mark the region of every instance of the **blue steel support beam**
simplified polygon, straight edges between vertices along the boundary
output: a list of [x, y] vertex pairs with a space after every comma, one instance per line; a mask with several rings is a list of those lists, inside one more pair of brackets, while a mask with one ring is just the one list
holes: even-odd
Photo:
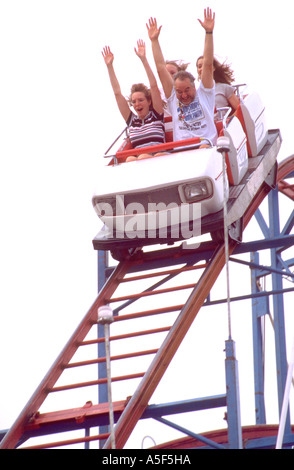
[[[264, 378], [263, 343], [262, 326], [261, 322], [264, 314], [269, 313], [265, 307], [268, 303], [268, 297], [257, 297], [252, 299], [251, 303], [252, 307], [253, 356], [254, 360], [254, 375], [255, 397], [255, 404], [256, 424], [266, 424], [266, 417], [264, 395]], [[259, 286], [259, 276], [256, 268], [251, 270], [251, 289], [253, 294], [254, 294], [260, 291]], [[259, 264], [259, 253], [251, 253], [251, 262], [257, 265]]]
[[[275, 333], [276, 358], [277, 378], [279, 413], [281, 413], [287, 374], [287, 358], [285, 332], [284, 309], [283, 294], [278, 294], [273, 296], [274, 329]], [[269, 225], [270, 237], [276, 237], [280, 232], [279, 209], [278, 189], [274, 189], [269, 195]], [[272, 285], [274, 290], [282, 289], [283, 287], [282, 276], [276, 273], [272, 273]], [[274, 269], [282, 269], [279, 262], [276, 249], [272, 248], [271, 251], [271, 264]], [[288, 414], [285, 429], [286, 434], [291, 432], [289, 414]]]
[[226, 446], [217, 443], [201, 435], [194, 433], [183, 427], [164, 418], [159, 417], [155, 419], [160, 422], [189, 436], [205, 444], [211, 448], [218, 449], [226, 449]]
[[[106, 269], [108, 265], [108, 252], [99, 250], [97, 253], [98, 289], [99, 293], [106, 282]], [[98, 385], [98, 403], [103, 403], [108, 402], [108, 396], [107, 383]], [[107, 378], [106, 362], [98, 363], [98, 378]], [[98, 343], [98, 358], [102, 357], [106, 357], [105, 344], [103, 341], [102, 343]], [[98, 338], [104, 337], [104, 325], [98, 322], [97, 329], [97, 334]], [[108, 426], [103, 426], [99, 428], [99, 433], [103, 434], [108, 432]], [[102, 449], [105, 441], [101, 441], [99, 444]]]
[[242, 449], [242, 436], [240, 412], [239, 383], [238, 365], [235, 354], [235, 344], [233, 340], [229, 339], [225, 344], [226, 357], [225, 362], [226, 377], [227, 397], [227, 410], [228, 432], [228, 449]]

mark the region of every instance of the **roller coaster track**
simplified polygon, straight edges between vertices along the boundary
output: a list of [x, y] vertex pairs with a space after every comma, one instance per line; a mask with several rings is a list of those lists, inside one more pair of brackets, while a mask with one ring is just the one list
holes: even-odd
[[[225, 243], [205, 242], [196, 250], [183, 250], [176, 248], [171, 248], [139, 254], [119, 262], [109, 277], [90, 309], [15, 422], [3, 438], [0, 448], [7, 449], [22, 446], [26, 440], [42, 435], [46, 435], [63, 430], [82, 429], [108, 423], [109, 403], [101, 403], [97, 405], [87, 402], [84, 406], [57, 411], [41, 412], [40, 408], [49, 396], [58, 392], [83, 389], [106, 382], [105, 377], [83, 382], [59, 385], [58, 381], [66, 370], [98, 363], [106, 359], [99, 357], [89, 361], [72, 362], [78, 350], [90, 344], [97, 344], [104, 339], [86, 339], [93, 326], [97, 325], [97, 311], [100, 306], [129, 303], [155, 295], [187, 290], [188, 297], [184, 304], [116, 316], [114, 323], [126, 319], [154, 316], [157, 314], [180, 311], [172, 326], [126, 334], [127, 338], [165, 332], [166, 336], [158, 349], [136, 352], [132, 354], [126, 354], [124, 358], [132, 358], [136, 356], [154, 356], [145, 373], [136, 373], [125, 376], [112, 377], [113, 383], [125, 380], [140, 381], [129, 399], [113, 401], [114, 413], [117, 422], [114, 429], [116, 448], [123, 448], [135, 427], [147, 408], [151, 398], [195, 318], [208, 296], [210, 291], [225, 265]], [[160, 272], [169, 279], [182, 272], [190, 270], [202, 270], [200, 277], [191, 284], [162, 289], [160, 282], [142, 292], [128, 295], [116, 294], [119, 287], [141, 276], [131, 276], [134, 272], [165, 265], [165, 259], [174, 260], [174, 265], [182, 265], [174, 269], [170, 269]], [[294, 155], [281, 163], [278, 168], [277, 175], [278, 190], [294, 201], [294, 187], [285, 181], [286, 176], [294, 172]], [[105, 442], [104, 449], [112, 448], [109, 433], [102, 434], [49, 443], [33, 445], [27, 448], [47, 448], [99, 440]], [[245, 228], [256, 211], [271, 189], [268, 185], [264, 184], [259, 190], [244, 215], [243, 227]], [[229, 254], [233, 253], [239, 243], [229, 239]], [[206, 262], [199, 265], [199, 260], [205, 259], [207, 250], [212, 254]], [[142, 274], [141, 279], [153, 278], [156, 274]], [[112, 357], [112, 361], [120, 359], [123, 355]], [[118, 339], [112, 336], [111, 341]]]

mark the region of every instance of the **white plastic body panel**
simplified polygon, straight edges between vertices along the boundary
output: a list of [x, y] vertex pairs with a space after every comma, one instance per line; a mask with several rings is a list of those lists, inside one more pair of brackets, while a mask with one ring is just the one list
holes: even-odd
[[[111, 166], [105, 166], [99, 177], [99, 189], [93, 197], [92, 202], [100, 219], [111, 229], [125, 231], [128, 221], [137, 222], [138, 227], [146, 225], [147, 216], [148, 222], [156, 228], [162, 228], [162, 221], [173, 220], [173, 213], [175, 213], [174, 221], [177, 221], [176, 213], [177, 209], [171, 207], [164, 211], [169, 213], [167, 219], [162, 212], [158, 220], [156, 213], [139, 213], [130, 217], [123, 201], [132, 194], [139, 194], [141, 200], [148, 201], [149, 193], [154, 190], [159, 189], [167, 192], [176, 191], [178, 198], [180, 193], [179, 187], [184, 183], [208, 179], [212, 186], [212, 195], [201, 202], [201, 211], [193, 211], [193, 204], [186, 201], [181, 201], [181, 223], [188, 223], [191, 216], [201, 217], [222, 210], [224, 198], [222, 163], [222, 158], [215, 146], [210, 148], [182, 151], [171, 154], [144, 160], [138, 160]], [[120, 209], [116, 216], [105, 214], [101, 216], [96, 205], [98, 201], [106, 200], [110, 197], [115, 198]], [[228, 198], [228, 182], [225, 176], [225, 188], [226, 198]], [[184, 207], [188, 205], [192, 208], [187, 212]]]
[[248, 163], [247, 140], [243, 128], [238, 118], [234, 116], [226, 128], [223, 130], [224, 136], [228, 137], [230, 141], [230, 150], [227, 155], [227, 166], [228, 176], [230, 184], [234, 185], [238, 185], [243, 178], [248, 169]]
[[242, 116], [238, 116], [242, 123], [247, 137], [248, 143], [248, 153], [250, 157], [254, 157], [258, 155], [265, 144], [267, 140], [267, 136], [268, 130], [266, 123], [265, 113], [265, 109], [260, 97], [257, 92], [252, 92], [244, 98], [240, 105]]

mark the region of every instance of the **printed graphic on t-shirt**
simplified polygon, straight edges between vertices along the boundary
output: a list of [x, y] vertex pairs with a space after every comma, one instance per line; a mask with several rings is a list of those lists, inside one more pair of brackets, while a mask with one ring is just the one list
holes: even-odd
[[193, 102], [186, 106], [179, 102], [178, 103], [177, 111], [180, 123], [179, 127], [182, 129], [197, 130], [204, 126], [201, 121], [205, 118], [204, 113], [198, 98], [196, 98]]

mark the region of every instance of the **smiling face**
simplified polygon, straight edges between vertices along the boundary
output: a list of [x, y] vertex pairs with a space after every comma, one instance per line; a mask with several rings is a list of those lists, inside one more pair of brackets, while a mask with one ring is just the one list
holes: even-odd
[[197, 69], [198, 77], [200, 81], [201, 79], [201, 77], [203, 65], [203, 58], [199, 58], [197, 61], [196, 65]]
[[176, 65], [169, 63], [167, 65], [166, 63], [166, 68], [168, 72], [169, 72], [172, 77], [177, 73], [178, 73], [179, 69], [179, 68], [176, 67]]
[[143, 92], [137, 91], [132, 94], [131, 102], [134, 109], [140, 119], [144, 119], [147, 115], [149, 112], [150, 108], [151, 100], [147, 98], [145, 94]]
[[178, 99], [181, 103], [185, 105], [189, 105], [195, 98], [196, 94], [196, 91], [195, 84], [191, 82], [192, 81], [188, 78], [181, 80], [177, 78], [174, 84], [176, 95]]
[[[202, 78], [202, 74], [204, 62], [204, 60], [202, 56], [197, 59], [196, 65], [198, 76], [198, 77], [199, 82]], [[215, 73], [217, 61], [214, 58], [213, 65], [213, 70]]]

